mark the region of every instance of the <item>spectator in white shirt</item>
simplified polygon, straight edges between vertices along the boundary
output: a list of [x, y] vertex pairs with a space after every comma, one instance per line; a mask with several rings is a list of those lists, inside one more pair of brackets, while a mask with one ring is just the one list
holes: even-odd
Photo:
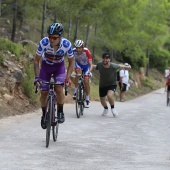
[[[125, 101], [124, 96], [125, 92], [128, 90], [129, 86], [129, 73], [128, 69], [121, 69], [119, 73], [120, 75], [119, 88], [120, 86], [120, 101], [123, 102]], [[126, 66], [129, 66], [129, 64], [127, 63], [123, 64]]]

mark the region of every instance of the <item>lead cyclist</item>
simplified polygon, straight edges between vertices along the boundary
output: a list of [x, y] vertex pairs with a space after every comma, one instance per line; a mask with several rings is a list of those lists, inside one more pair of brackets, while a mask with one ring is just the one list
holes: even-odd
[[[46, 108], [46, 103], [49, 87], [48, 85], [39, 82], [43, 81], [48, 82], [49, 82], [51, 78], [52, 74], [54, 79], [55, 83], [59, 84], [54, 87], [57, 97], [57, 112], [58, 122], [62, 124], [65, 120], [63, 109], [64, 101], [64, 96], [63, 87], [65, 82], [69, 82], [70, 80], [69, 79], [72, 72], [73, 71], [74, 61], [73, 51], [71, 42], [62, 36], [64, 30], [62, 24], [60, 23], [53, 23], [48, 27], [47, 32], [48, 36], [44, 37], [39, 43], [39, 45], [35, 55], [34, 62], [34, 70], [35, 76], [34, 85], [40, 87], [41, 93], [40, 100], [42, 111], [41, 123], [41, 127], [46, 130], [46, 124], [44, 121], [45, 114]], [[68, 61], [67, 73], [66, 73], [65, 69], [66, 71], [64, 60], [64, 56], [67, 55]]]

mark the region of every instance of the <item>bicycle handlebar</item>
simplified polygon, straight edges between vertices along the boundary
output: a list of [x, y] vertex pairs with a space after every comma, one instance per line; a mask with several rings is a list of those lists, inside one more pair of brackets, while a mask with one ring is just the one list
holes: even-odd
[[[42, 84], [53, 85], [61, 85], [61, 84], [53, 82], [41, 82]], [[68, 87], [65, 83], [65, 96], [67, 96], [68, 91]], [[38, 92], [39, 87], [37, 86], [36, 85], [35, 93], [39, 93]]]

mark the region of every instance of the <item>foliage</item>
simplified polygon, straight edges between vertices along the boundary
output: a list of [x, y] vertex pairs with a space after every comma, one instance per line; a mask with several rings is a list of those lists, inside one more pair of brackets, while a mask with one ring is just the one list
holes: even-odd
[[17, 44], [7, 39], [3, 38], [0, 37], [0, 50], [4, 50], [12, 52], [11, 53], [16, 55], [16, 59], [20, 60], [18, 59], [20, 59], [20, 55], [23, 49], [21, 44]]
[[32, 104], [36, 104], [38, 100], [37, 96], [38, 98], [38, 96], [39, 95], [35, 94], [35, 87], [33, 83], [34, 81], [34, 73], [33, 64], [30, 63], [29, 65], [28, 62], [25, 62], [24, 65], [26, 71], [26, 75], [24, 79], [23, 86], [25, 94], [29, 97], [30, 101]]
[[170, 52], [167, 50], [160, 49], [158, 50], [152, 50], [150, 56], [150, 62], [151, 60], [150, 65], [150, 67], [153, 68], [157, 68], [159, 71], [164, 72], [164, 71], [169, 65], [168, 66], [170, 56]]
[[6, 57], [3, 53], [0, 52], [0, 65], [3, 64], [4, 60]]

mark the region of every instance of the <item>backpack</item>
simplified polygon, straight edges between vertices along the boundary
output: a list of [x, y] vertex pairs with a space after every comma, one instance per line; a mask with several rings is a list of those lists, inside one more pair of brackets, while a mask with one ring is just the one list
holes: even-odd
[[[116, 77], [117, 75], [117, 80], [119, 83], [120, 79], [120, 69], [119, 71], [117, 71], [116, 75], [117, 73]], [[124, 70], [124, 75], [125, 73], [125, 68]]]

